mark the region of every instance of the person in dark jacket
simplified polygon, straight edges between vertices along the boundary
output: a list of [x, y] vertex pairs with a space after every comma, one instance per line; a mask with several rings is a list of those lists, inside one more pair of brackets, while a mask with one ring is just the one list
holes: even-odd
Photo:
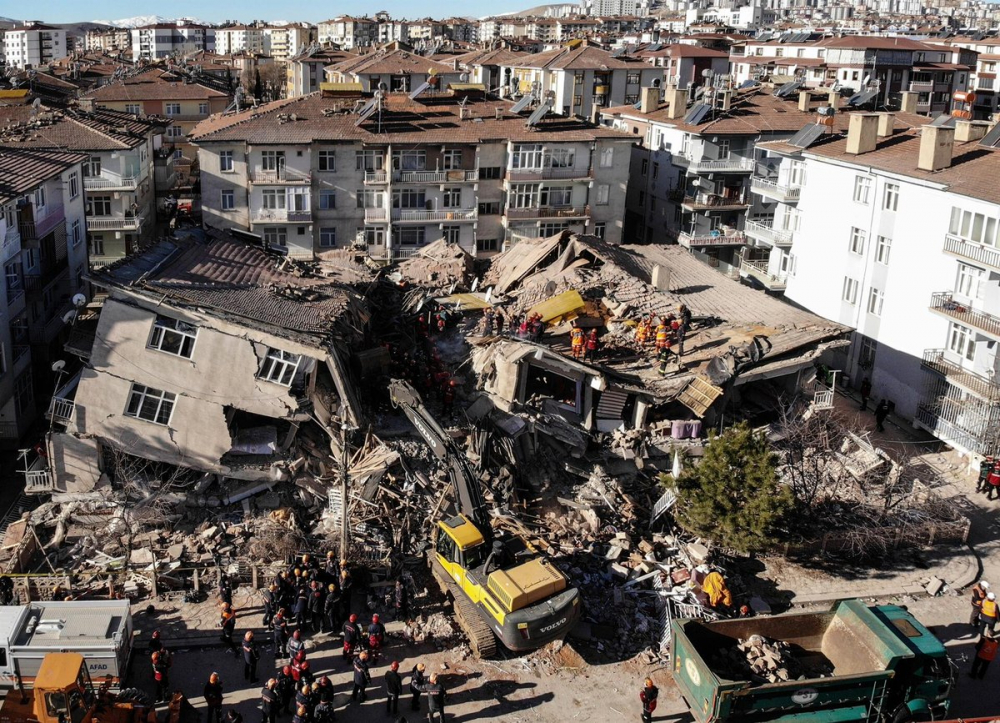
[[302, 630], [296, 629], [287, 643], [286, 648], [289, 658], [295, 660], [300, 652], [304, 650], [305, 643], [302, 639]]
[[231, 607], [233, 600], [233, 592], [231, 583], [228, 576], [224, 573], [220, 573], [218, 596], [221, 603], [230, 605]]
[[156, 686], [156, 702], [166, 701], [169, 700], [169, 665], [167, 656], [163, 653], [158, 651], [153, 653], [151, 657], [154, 679]]
[[271, 623], [273, 628], [272, 632], [275, 657], [276, 662], [280, 658], [287, 657], [287, 646], [289, 641], [286, 621], [284, 615], [284, 610], [282, 607], [272, 619]]
[[399, 697], [402, 693], [402, 679], [399, 673], [399, 662], [393, 661], [390, 666], [390, 669], [384, 674], [384, 679], [387, 697], [387, 714], [395, 716], [398, 712], [398, 703]]
[[275, 723], [280, 705], [280, 695], [277, 689], [277, 680], [274, 678], [270, 678], [261, 691], [261, 702], [260, 707], [262, 715], [261, 723]]
[[213, 672], [210, 676], [209, 680], [204, 687], [203, 692], [206, 703], [207, 717], [207, 723], [221, 723], [222, 719], [223, 687], [218, 673]]
[[886, 400], [881, 400], [877, 406], [874, 413], [876, 421], [876, 430], [879, 432], [884, 432], [885, 430], [883, 425], [889, 413], [889, 409]]
[[329, 580], [334, 581], [339, 579], [339, 565], [334, 551], [331, 550], [327, 552], [324, 570]]
[[380, 621], [380, 616], [377, 614], [373, 614], [371, 623], [368, 627], [368, 645], [372, 660], [372, 664], [377, 664], [382, 646], [385, 636], [385, 626]]
[[643, 706], [642, 719], [643, 723], [651, 723], [653, 714], [657, 705], [658, 689], [650, 678], [646, 678], [644, 682], [644, 686], [639, 695]]
[[347, 565], [347, 561], [342, 559], [341, 564], [340, 583], [339, 587], [341, 592], [341, 619], [346, 619], [351, 613], [351, 607], [353, 591], [353, 580]]
[[323, 616], [323, 620], [321, 632], [328, 632], [332, 633], [336, 632], [337, 620], [340, 608], [340, 597], [335, 583], [329, 583], [327, 593], [324, 601]]
[[351, 696], [352, 701], [363, 703], [367, 700], [366, 687], [370, 682], [371, 678], [368, 660], [368, 655], [366, 651], [362, 651], [359, 656], [355, 658], [353, 666], [354, 671], [353, 684], [353, 688]]
[[277, 679], [277, 684], [281, 705], [281, 712], [285, 714], [291, 713], [290, 704], [294, 696], [295, 690], [295, 682], [290, 665], [285, 665], [278, 674]]
[[335, 719], [335, 708], [332, 701], [321, 701], [316, 706], [312, 716], [314, 723], [332, 723]]
[[863, 380], [860, 386], [860, 390], [861, 402], [860, 411], [867, 411], [868, 407], [868, 402], [870, 398], [872, 390], [872, 385], [870, 380], [866, 376]]
[[357, 620], [357, 615], [353, 613], [343, 627], [343, 656], [345, 660], [350, 658], [361, 641], [361, 632]]
[[278, 595], [277, 593], [278, 589], [277, 584], [271, 583], [263, 593], [264, 603], [264, 608], [263, 625], [265, 629], [269, 629], [273, 618], [277, 611]]
[[319, 700], [325, 702], [332, 702], [335, 697], [334, 687], [328, 676], [324, 675], [318, 680], [319, 692]]
[[239, 656], [239, 652], [233, 639], [236, 622], [236, 611], [230, 603], [223, 603], [220, 622], [220, 626], [222, 630], [220, 639], [227, 644], [230, 650], [234, 655]]
[[307, 710], [304, 706], [299, 706], [296, 710], [295, 714], [292, 719], [292, 723], [310, 723], [310, 718], [309, 714]]
[[160, 630], [154, 630], [148, 645], [148, 650], [151, 655], [163, 650], [163, 644], [161, 638]]
[[398, 579], [395, 584], [394, 597], [396, 616], [396, 620], [406, 620], [409, 615], [409, 594], [402, 580]]
[[421, 708], [420, 704], [421, 686], [426, 683], [426, 679], [425, 672], [426, 668], [423, 663], [417, 663], [411, 671], [411, 677], [409, 687], [412, 695], [411, 706], [411, 710], [418, 712]]
[[242, 646], [242, 650], [244, 661], [244, 678], [252, 684], [258, 682], [257, 671], [257, 667], [260, 656], [260, 651], [254, 639], [254, 635], [253, 631], [246, 631]]
[[321, 632], [323, 628], [323, 614], [325, 598], [325, 591], [317, 580], [313, 580], [310, 585], [308, 604], [308, 611], [313, 633]]
[[295, 621], [297, 630], [304, 630], [307, 619], [309, 597], [308, 592], [305, 586], [301, 586], [298, 590], [295, 604], [293, 610], [293, 614]]
[[439, 681], [437, 673], [432, 673], [428, 682], [421, 686], [421, 691], [427, 695], [428, 705], [428, 719], [429, 723], [444, 723], [445, 704], [446, 694], [444, 687]]
[[313, 707], [311, 696], [311, 684], [304, 682], [302, 682], [296, 692], [295, 699], [296, 708], [300, 708], [304, 707], [307, 711], [311, 711]]

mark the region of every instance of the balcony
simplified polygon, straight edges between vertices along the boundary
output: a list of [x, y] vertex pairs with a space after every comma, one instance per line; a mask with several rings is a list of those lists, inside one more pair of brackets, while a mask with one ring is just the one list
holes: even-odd
[[300, 171], [285, 167], [266, 170], [256, 166], [250, 173], [250, 181], [252, 184], [267, 185], [309, 185], [311, 182], [311, 173]]
[[61, 204], [50, 204], [44, 207], [44, 216], [40, 213], [33, 203], [19, 209], [19, 222], [18, 229], [23, 241], [31, 241], [43, 238], [54, 230], [61, 223], [65, 221], [64, 209]]
[[71, 400], [53, 397], [45, 416], [53, 423], [65, 426], [71, 422], [75, 411], [75, 403]]
[[364, 208], [364, 217], [365, 223], [388, 223], [388, 210], [383, 208], [373, 208]]
[[64, 259], [54, 264], [44, 274], [25, 274], [23, 281], [25, 289], [29, 295], [34, 296], [39, 295], [68, 280], [69, 276], [68, 262]]
[[911, 92], [928, 93], [933, 92], [934, 86], [933, 81], [911, 81], [909, 89]]
[[89, 191], [134, 191], [137, 187], [139, 180], [137, 177], [125, 177], [112, 174], [103, 170], [100, 176], [92, 176], [84, 177], [84, 188]]
[[368, 247], [368, 256], [376, 261], [388, 262], [410, 258], [414, 256], [420, 251], [420, 247], [408, 248], [394, 248], [390, 249], [383, 246], [377, 246], [373, 245]]
[[20, 362], [30, 360], [30, 346], [26, 344], [14, 344], [12, 348], [12, 363], [16, 371], [19, 371], [20, 366]]
[[258, 208], [253, 210], [251, 214], [251, 222], [255, 224], [266, 223], [307, 223], [311, 221], [311, 210], [267, 209]]
[[506, 173], [506, 181], [528, 182], [546, 180], [588, 180], [593, 178], [593, 167], [577, 168], [551, 167], [543, 167], [539, 168], [529, 168], [509, 169]]
[[145, 214], [140, 214], [116, 217], [89, 217], [87, 220], [88, 231], [140, 231], [145, 220]]
[[588, 205], [581, 207], [547, 207], [525, 208], [507, 208], [504, 214], [510, 219], [574, 219], [572, 218], [584, 219], [590, 217], [590, 209]]
[[996, 420], [980, 420], [980, 430], [970, 429], [964, 421], [969, 415], [966, 405], [950, 400], [940, 398], [920, 402], [917, 409], [916, 424], [953, 446], [957, 446], [971, 452], [986, 455], [995, 454], [997, 450]]
[[740, 210], [750, 207], [744, 194], [735, 195], [721, 195], [709, 193], [700, 193], [695, 196], [684, 195], [682, 206], [687, 211], [709, 210]]
[[769, 290], [775, 291], [784, 290], [787, 284], [787, 274], [773, 274], [768, 271], [769, 263], [767, 260], [757, 260], [741, 259], [740, 264], [740, 270], [741, 276], [753, 278]]
[[696, 173], [712, 172], [717, 173], [748, 173], [753, 171], [755, 167], [755, 162], [753, 158], [734, 156], [723, 159], [714, 159], [696, 158], [689, 154], [676, 154], [671, 161], [676, 165], [687, 167], [689, 171]]
[[89, 256], [89, 267], [92, 269], [100, 269], [111, 265], [125, 258], [124, 254], [120, 256]]
[[982, 92], [993, 92], [996, 88], [995, 79], [991, 78], [983, 78], [981, 77], [977, 79], [976, 90]]
[[922, 360], [922, 366], [945, 377], [948, 381], [990, 402], [1000, 401], [1000, 384], [990, 378], [965, 369], [960, 365], [945, 358], [945, 350], [941, 349], [925, 350]]
[[973, 309], [968, 305], [954, 300], [951, 292], [939, 292], [932, 295], [930, 309], [946, 317], [954, 320], [968, 327], [974, 328], [1000, 340], [1000, 317]]
[[686, 248], [690, 249], [694, 247], [726, 247], [741, 246], [746, 243], [746, 238], [742, 232], [737, 232], [727, 235], [718, 231], [705, 235], [695, 235], [685, 232], [679, 233], [677, 237], [678, 244]]
[[393, 171], [393, 183], [416, 184], [429, 184], [475, 182], [479, 179], [479, 169], [467, 170], [421, 171]]
[[750, 237], [762, 241], [770, 246], [776, 246], [783, 247], [792, 245], [794, 237], [794, 232], [787, 230], [774, 229], [770, 224], [758, 221], [746, 221], [744, 228], [744, 233]]
[[385, 185], [388, 181], [388, 174], [384, 171], [365, 171], [364, 184], [367, 185]]
[[944, 248], [944, 252], [964, 260], [968, 260], [991, 267], [992, 269], [1000, 271], [1000, 251], [994, 248], [968, 241], [951, 234], [946, 234]]
[[21, 252], [21, 236], [19, 230], [13, 225], [9, 225], [3, 239], [2, 260], [5, 263]]
[[423, 210], [409, 209], [393, 209], [391, 215], [393, 222], [407, 223], [436, 222], [461, 222], [476, 221], [478, 217], [477, 208], [465, 209], [456, 208], [454, 209]]
[[[53, 492], [56, 488], [54, 482], [54, 478], [50, 473], [47, 464], [46, 458], [41, 456], [35, 456], [31, 463], [25, 466], [27, 467], [19, 472], [25, 476], [25, 485], [24, 492], [27, 494], [40, 494]], [[27, 454], [31, 450], [23, 450], [22, 453]], [[16, 423], [9, 423], [14, 425], [16, 430]]]
[[751, 190], [759, 195], [779, 201], [784, 202], [796, 202], [799, 200], [801, 188], [783, 185], [780, 185], [773, 181], [758, 177], [753, 177], [751, 183]]

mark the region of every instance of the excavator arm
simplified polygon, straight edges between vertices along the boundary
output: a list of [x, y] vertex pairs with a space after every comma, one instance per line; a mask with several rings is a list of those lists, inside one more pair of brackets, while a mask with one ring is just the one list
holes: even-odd
[[458, 501], [459, 511], [470, 519], [477, 527], [488, 543], [492, 537], [489, 516], [478, 479], [461, 450], [457, 448], [451, 439], [426, 408], [418, 392], [405, 380], [394, 379], [389, 382], [389, 392], [392, 403], [402, 410], [437, 457], [445, 464]]

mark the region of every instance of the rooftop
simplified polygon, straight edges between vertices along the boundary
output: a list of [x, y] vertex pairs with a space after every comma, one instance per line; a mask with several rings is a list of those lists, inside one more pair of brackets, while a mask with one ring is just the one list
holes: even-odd
[[364, 74], [389, 75], [448, 73], [453, 73], [457, 72], [452, 65], [425, 57], [406, 50], [397, 49], [387, 52], [381, 50], [370, 54], [350, 58], [334, 65], [324, 68], [328, 72], [335, 72], [345, 74]]
[[156, 69], [149, 72], [144, 72], [97, 88], [84, 94], [82, 98], [102, 102], [112, 102], [154, 100], [185, 100], [206, 99], [214, 97], [227, 97], [227, 93], [196, 83], [186, 82], [174, 73], [161, 69]]
[[574, 48], [569, 46], [546, 52], [527, 55], [513, 66], [554, 70], [560, 69], [567, 70], [601, 70], [649, 68], [648, 64], [637, 58], [626, 56], [612, 57], [612, 53], [595, 46], [584, 44]]
[[18, 198], [37, 187], [46, 180], [88, 159], [87, 154], [63, 151], [15, 148], [0, 146], [0, 204], [5, 204]]
[[55, 109], [42, 106], [38, 109], [25, 105], [12, 106], [0, 106], [0, 143], [23, 148], [54, 148], [83, 151], [129, 150], [142, 145], [151, 131], [164, 127], [166, 123], [141, 118], [133, 114], [103, 109], [88, 112], [74, 108], [66, 109]]

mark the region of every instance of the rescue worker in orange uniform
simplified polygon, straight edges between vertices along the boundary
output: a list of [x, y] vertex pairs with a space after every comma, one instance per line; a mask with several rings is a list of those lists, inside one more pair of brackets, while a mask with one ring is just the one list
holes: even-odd
[[641, 346], [645, 346], [648, 342], [651, 331], [651, 321], [649, 317], [645, 316], [638, 322], [636, 329], [636, 342]]
[[983, 601], [979, 616], [980, 635], [984, 634], [986, 630], [993, 631], [996, 625], [998, 616], [998, 607], [995, 594], [989, 591]]
[[662, 319], [656, 329], [655, 343], [655, 347], [657, 351], [665, 348], [669, 348], [670, 342], [670, 333], [668, 327]]
[[574, 325], [571, 334], [572, 355], [574, 359], [578, 359], [582, 356], [584, 348], [585, 338], [583, 330]]

